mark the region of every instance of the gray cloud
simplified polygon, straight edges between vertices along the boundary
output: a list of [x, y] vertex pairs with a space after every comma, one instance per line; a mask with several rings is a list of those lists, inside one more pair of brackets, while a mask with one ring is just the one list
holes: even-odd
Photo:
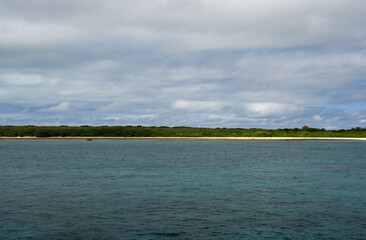
[[366, 67], [365, 40], [366, 2], [355, 0], [294, 1], [284, 0], [277, 1], [263, 0], [253, 2], [236, 0], [224, 1], [159, 0], [145, 1], [49, 1], [39, 0], [28, 2], [13, 0], [0, 2], [0, 124], [123, 124], [255, 127], [294, 127], [303, 124], [312, 124], [318, 127], [350, 127], [364, 123], [366, 117], [364, 104]]

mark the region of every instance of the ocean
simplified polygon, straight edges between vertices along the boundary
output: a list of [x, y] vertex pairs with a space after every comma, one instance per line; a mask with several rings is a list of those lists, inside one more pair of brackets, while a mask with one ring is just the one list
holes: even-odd
[[366, 141], [157, 141], [129, 140], [115, 141], [101, 140], [93, 141], [71, 140], [0, 140], [0, 239], [184, 239], [366, 239]]

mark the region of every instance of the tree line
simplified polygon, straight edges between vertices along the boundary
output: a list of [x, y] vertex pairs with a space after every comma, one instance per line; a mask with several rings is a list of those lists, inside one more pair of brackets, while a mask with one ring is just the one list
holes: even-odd
[[25, 126], [0, 126], [0, 136], [7, 137], [22, 137], [26, 136], [45, 137], [131, 137], [366, 137], [366, 128], [357, 127], [349, 129], [327, 130], [323, 128], [312, 128], [305, 125], [301, 128], [264, 129], [258, 128], [201, 128], [180, 126], [176, 127], [160, 126], [161, 127], [149, 126], [68, 126], [35, 126], [31, 125]]

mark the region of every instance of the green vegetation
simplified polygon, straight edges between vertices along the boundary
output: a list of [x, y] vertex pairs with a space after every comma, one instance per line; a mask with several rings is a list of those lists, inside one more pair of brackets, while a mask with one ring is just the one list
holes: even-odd
[[297, 128], [271, 129], [263, 129], [253, 128], [249, 129], [237, 128], [203, 128], [181, 127], [168, 127], [164, 126], [158, 127], [126, 126], [89, 126], [71, 127], [63, 125], [61, 126], [31, 126], [0, 126], [0, 136], [7, 137], [21, 137], [26, 136], [49, 137], [66, 137], [70, 136], [77, 137], [366, 137], [366, 128], [357, 127], [352, 129], [328, 130], [315, 128], [311, 128], [307, 126], [303, 126], [301, 129]]

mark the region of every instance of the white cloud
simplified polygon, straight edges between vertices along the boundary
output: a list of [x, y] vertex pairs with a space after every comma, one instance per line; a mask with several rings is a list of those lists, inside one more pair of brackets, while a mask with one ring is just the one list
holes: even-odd
[[0, 75], [0, 82], [2, 82], [8, 85], [19, 86], [29, 86], [38, 85], [45, 82], [42, 76], [33, 74], [22, 74], [14, 73], [12, 74], [6, 74]]
[[137, 115], [129, 114], [124, 114], [126, 115], [114, 116], [109, 116], [102, 119], [102, 120], [110, 122], [121, 122], [125, 124], [127, 123], [125, 122], [129, 122], [129, 124], [138, 121], [149, 121], [153, 120], [158, 116], [155, 114], [135, 114]]
[[324, 118], [319, 115], [314, 115], [313, 118], [314, 121], [319, 121], [324, 120], [322, 119]]
[[286, 104], [269, 102], [264, 102], [266, 103], [251, 103], [245, 104], [245, 106], [250, 116], [255, 117], [279, 116], [283, 115], [286, 116], [297, 113], [300, 113], [303, 109], [304, 108], [294, 105], [290, 104]]
[[12, 20], [4, 21], [0, 21], [0, 35], [2, 36], [0, 39], [0, 47], [8, 49], [13, 49], [17, 51], [21, 49], [41, 49], [55, 47], [65, 46], [81, 42], [83, 39], [83, 34], [82, 36], [83, 29], [78, 29], [70, 25], [63, 25], [56, 23], [35, 22]]
[[182, 110], [184, 110], [188, 112], [207, 111], [217, 111], [222, 109], [223, 105], [222, 103], [214, 101], [196, 101], [182, 100], [178, 100], [172, 103], [172, 105], [173, 109]]
[[363, 119], [358, 122], [360, 123], [366, 123], [366, 119]]
[[63, 102], [55, 106], [53, 106], [49, 108], [43, 108], [38, 111], [40, 112], [63, 112], [70, 111], [71, 109], [71, 103], [69, 102]]
[[95, 61], [88, 63], [87, 62], [84, 66], [85, 70], [92, 71], [100, 71], [115, 70], [121, 67], [121, 63], [117, 61], [106, 59], [102, 59], [100, 60]]
[[111, 117], [106, 117], [102, 119], [104, 120], [109, 120], [118, 121], [122, 119], [122, 117], [110, 116]]

